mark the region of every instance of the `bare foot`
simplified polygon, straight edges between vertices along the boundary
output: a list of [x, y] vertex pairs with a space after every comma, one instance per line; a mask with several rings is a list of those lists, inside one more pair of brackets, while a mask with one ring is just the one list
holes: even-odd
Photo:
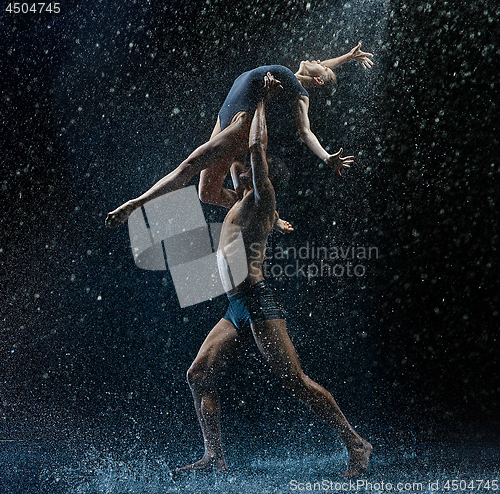
[[187, 465], [183, 467], [179, 467], [176, 469], [176, 473], [188, 473], [194, 471], [211, 471], [215, 470], [218, 472], [227, 472], [228, 470], [227, 465], [224, 458], [218, 459], [214, 456], [209, 455], [205, 454], [203, 458], [192, 464]]
[[128, 201], [108, 214], [105, 221], [105, 225], [108, 227], [113, 228], [127, 221], [130, 215], [135, 209], [135, 207], [132, 201]]
[[280, 219], [279, 215], [277, 211], [275, 211], [275, 221], [273, 227], [274, 229], [283, 234], [290, 233], [294, 230], [291, 224], [287, 221]]
[[291, 224], [285, 220], [279, 219], [275, 222], [274, 228], [283, 234], [290, 233], [294, 230]]
[[347, 471], [344, 474], [344, 476], [349, 478], [358, 477], [366, 471], [368, 467], [369, 459], [373, 449], [372, 445], [363, 439], [362, 440], [362, 444], [360, 447], [349, 449], [349, 462]]

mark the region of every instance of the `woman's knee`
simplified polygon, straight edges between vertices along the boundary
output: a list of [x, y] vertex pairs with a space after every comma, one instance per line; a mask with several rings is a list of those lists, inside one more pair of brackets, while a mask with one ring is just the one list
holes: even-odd
[[200, 179], [199, 188], [198, 190], [199, 198], [202, 202], [210, 204], [220, 204], [221, 194], [225, 178], [230, 170], [231, 160], [227, 159], [228, 160], [221, 160], [209, 168], [204, 171]]
[[214, 191], [208, 186], [206, 184], [200, 183], [198, 193], [200, 201], [204, 203], [210, 204], [214, 202]]

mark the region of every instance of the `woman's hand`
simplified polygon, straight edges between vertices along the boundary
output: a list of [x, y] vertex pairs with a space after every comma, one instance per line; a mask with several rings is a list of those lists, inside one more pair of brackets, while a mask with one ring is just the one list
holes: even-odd
[[338, 152], [332, 155], [325, 159], [325, 163], [332, 168], [333, 168], [338, 175], [341, 176], [341, 170], [350, 168], [350, 164], [354, 163], [354, 156], [341, 157], [341, 153], [344, 151], [342, 147]]
[[373, 65], [373, 61], [368, 57], [373, 57], [373, 54], [361, 51], [361, 43], [360, 43], [350, 51], [348, 55], [352, 61], [357, 61], [362, 65], [364, 69], [371, 68]]

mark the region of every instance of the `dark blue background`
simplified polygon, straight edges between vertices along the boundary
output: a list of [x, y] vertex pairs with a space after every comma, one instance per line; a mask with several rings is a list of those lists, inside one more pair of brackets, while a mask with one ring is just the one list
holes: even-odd
[[[65, 2], [58, 18], [2, 14], [1, 69], [2, 164], [0, 169], [1, 215], [0, 429], [6, 438], [36, 435], [182, 441], [199, 435], [185, 373], [206, 333], [224, 313], [225, 297], [181, 311], [168, 273], [139, 271], [133, 263], [126, 228], [104, 229], [105, 213], [152, 185], [210, 136], [220, 106], [235, 77], [254, 66], [275, 63], [295, 69], [302, 58], [325, 59], [346, 52], [359, 41], [374, 54], [375, 67], [367, 72], [355, 63], [339, 68], [335, 94], [311, 94], [311, 127], [330, 151], [356, 154], [356, 164], [339, 180], [296, 140], [292, 123], [270, 122], [272, 145], [289, 165], [294, 179], [279, 204], [280, 213], [297, 227], [291, 238], [273, 236], [271, 245], [376, 245], [381, 256], [368, 262], [366, 278], [276, 280], [289, 314], [290, 332], [306, 372], [333, 392], [349, 418], [366, 436], [377, 427], [403, 427], [431, 434], [461, 429], [455, 425], [496, 420], [500, 385], [498, 377], [498, 162], [498, 133], [495, 129], [498, 15], [494, 2], [415, 2], [410, 6], [397, 1], [330, 2], [211, 1]], [[282, 426], [291, 430], [312, 420], [307, 411], [284, 393], [256, 355], [232, 367], [221, 380], [226, 427], [245, 422], [270, 438]], [[222, 210], [204, 206], [207, 221], [221, 221]]]

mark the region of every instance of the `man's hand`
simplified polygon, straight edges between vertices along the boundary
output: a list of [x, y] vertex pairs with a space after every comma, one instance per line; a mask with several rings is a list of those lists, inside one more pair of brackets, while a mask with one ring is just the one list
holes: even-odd
[[325, 161], [326, 164], [335, 170], [335, 171], [341, 177], [341, 169], [346, 169], [350, 168], [350, 164], [354, 162], [354, 156], [342, 157], [340, 156], [343, 151], [342, 147], [338, 152], [334, 154], [329, 156]]
[[280, 81], [274, 78], [274, 76], [268, 71], [264, 79], [264, 95], [267, 101], [274, 95], [278, 93], [283, 90], [283, 88]]
[[360, 43], [348, 53], [350, 60], [359, 62], [363, 67], [365, 69], [373, 67], [373, 61], [369, 57], [373, 57], [373, 54], [361, 51], [361, 43]]

